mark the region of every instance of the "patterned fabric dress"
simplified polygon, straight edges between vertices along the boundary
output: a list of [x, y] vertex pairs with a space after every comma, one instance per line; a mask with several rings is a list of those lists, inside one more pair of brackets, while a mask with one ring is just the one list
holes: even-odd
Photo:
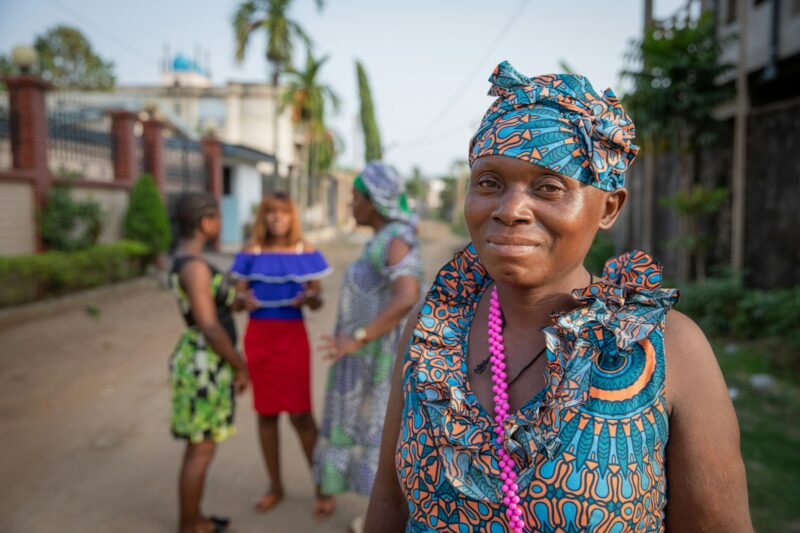
[[187, 328], [180, 338], [170, 358], [170, 377], [172, 392], [171, 430], [175, 437], [187, 440], [195, 444], [207, 439], [219, 442], [234, 434], [235, 397], [233, 383], [234, 372], [230, 365], [208, 346], [203, 335], [195, 326], [188, 298], [179, 283], [179, 272], [186, 263], [193, 260], [204, 261], [212, 271], [211, 292], [216, 304], [218, 320], [231, 338], [232, 343], [236, 345], [236, 332], [230, 307], [235, 298], [235, 290], [224, 275], [200, 257], [188, 256], [177, 258], [173, 265], [170, 280], [177, 297]]
[[[370, 494], [376, 472], [382, 428], [390, 389], [391, 373], [395, 359], [396, 346], [403, 327], [402, 323], [385, 335], [368, 343], [356, 352], [337, 361], [330, 369], [326, 391], [324, 416], [319, 440], [314, 454], [314, 476], [323, 493], [330, 494], [352, 491], [365, 495]], [[376, 317], [391, 299], [391, 283], [400, 276], [412, 276], [422, 281], [423, 268], [416, 232], [410, 225], [392, 221], [380, 230], [367, 244], [360, 258], [347, 268], [338, 307], [336, 335], [352, 335], [357, 328], [365, 326]], [[399, 264], [390, 267], [386, 264], [389, 244], [394, 237], [401, 239], [411, 245], [411, 250]]]
[[[661, 288], [660, 266], [644, 252], [633, 252], [608, 261], [601, 279], [573, 294], [580, 307], [553, 317], [553, 323], [545, 329], [548, 360], [546, 370], [547, 386], [507, 420], [503, 445], [517, 465], [520, 504], [527, 532], [663, 532], [666, 489], [664, 456], [668, 433], [668, 419], [664, 388], [665, 367], [663, 342], [665, 314], [677, 300], [677, 291]], [[404, 415], [396, 456], [398, 476], [410, 509], [407, 531], [510, 531], [502, 502], [502, 481], [492, 419], [477, 400], [467, 381], [466, 347], [468, 331], [481, 295], [492, 283], [471, 245], [441, 270], [426, 299], [403, 363]]]

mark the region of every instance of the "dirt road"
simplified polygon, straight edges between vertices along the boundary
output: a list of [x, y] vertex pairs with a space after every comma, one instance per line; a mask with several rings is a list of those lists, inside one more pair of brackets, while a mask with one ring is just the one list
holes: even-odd
[[[166, 361], [182, 326], [172, 294], [153, 282], [139, 282], [95, 300], [96, 312], [89, 313], [81, 306], [0, 330], [0, 431], [4, 441], [0, 458], [0, 532], [13, 533], [61, 532], [134, 533], [175, 531], [176, 516], [176, 478], [183, 445], [169, 436], [169, 396]], [[221, 444], [207, 483], [205, 511], [232, 516], [239, 532], [342, 532], [353, 517], [365, 510], [366, 500], [350, 495], [339, 498], [336, 516], [321, 523], [311, 518], [312, 480], [288, 421], [282, 420], [282, 457], [288, 498], [270, 514], [256, 515], [251, 506], [266, 487], [266, 477], [257, 446], [254, 415], [249, 394], [240, 398], [237, 416], [237, 435]], [[329, 303], [318, 313], [308, 313], [308, 328], [315, 346], [319, 335], [332, 331], [335, 315], [335, 301], [344, 267], [358, 255], [364, 238], [358, 234], [321, 245], [336, 272], [322, 283]], [[428, 280], [462, 242], [442, 225], [427, 223], [420, 230]], [[315, 411], [319, 420], [327, 365], [314, 353], [313, 388]], [[219, 257], [220, 266], [225, 267], [230, 258]], [[240, 332], [245, 318], [240, 317]]]

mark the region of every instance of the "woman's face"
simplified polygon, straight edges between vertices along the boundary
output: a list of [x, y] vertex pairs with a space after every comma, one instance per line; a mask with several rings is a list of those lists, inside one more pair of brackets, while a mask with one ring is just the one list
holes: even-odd
[[267, 211], [265, 216], [266, 220], [266, 225], [269, 235], [278, 238], [282, 238], [287, 236], [291, 229], [291, 211], [285, 206], [279, 205], [274, 208]]
[[372, 219], [375, 211], [371, 201], [367, 196], [358, 190], [353, 189], [352, 196], [351, 209], [354, 219], [358, 225], [368, 225]]
[[212, 240], [216, 239], [219, 236], [221, 228], [221, 217], [218, 209], [215, 209], [213, 214], [203, 216], [200, 222], [200, 229], [207, 239]]
[[613, 223], [626, 197], [624, 189], [609, 193], [536, 165], [510, 157], [491, 155], [477, 159], [472, 168], [465, 204], [465, 216], [470, 235], [482, 263], [494, 280], [513, 286], [537, 288], [574, 273], [581, 266], [598, 228], [608, 229]]

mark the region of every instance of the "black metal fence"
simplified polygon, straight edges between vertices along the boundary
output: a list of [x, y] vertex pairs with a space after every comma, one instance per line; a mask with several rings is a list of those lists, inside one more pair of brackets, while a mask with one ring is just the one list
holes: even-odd
[[76, 97], [54, 93], [47, 96], [47, 110], [49, 133], [48, 166], [54, 175], [66, 177], [76, 177], [101, 181], [110, 181], [114, 179], [111, 127], [111, 120], [102, 108]]

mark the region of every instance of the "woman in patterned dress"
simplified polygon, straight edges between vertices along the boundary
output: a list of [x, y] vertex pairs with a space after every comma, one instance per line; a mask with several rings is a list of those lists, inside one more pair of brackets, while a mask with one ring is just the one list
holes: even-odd
[[[371, 227], [375, 232], [358, 260], [349, 266], [346, 272], [339, 302], [335, 335], [324, 338], [327, 357], [334, 363], [330, 370], [326, 393], [321, 436], [314, 455], [314, 474], [323, 494], [332, 495], [351, 491], [363, 495], [370, 494], [377, 464], [382, 424], [388, 398], [395, 350], [405, 316], [418, 300], [423, 269], [413, 216], [408, 211], [397, 174], [389, 167], [379, 162], [370, 162], [354, 182], [352, 212], [358, 225]], [[332, 504], [321, 511], [324, 515], [334, 512]]]
[[633, 124], [610, 89], [598, 95], [584, 77], [574, 75], [523, 76], [504, 61], [490, 77], [494, 100], [470, 144], [471, 173], [464, 210], [472, 244], [442, 268], [424, 301], [413, 313], [401, 340], [384, 430], [379, 468], [367, 516], [367, 532], [433, 531], [644, 532], [671, 531], [752, 532], [736, 416], [713, 352], [700, 329], [688, 318], [671, 309], [678, 291], [662, 288], [660, 265], [644, 252], [634, 251], [609, 260], [597, 278], [582, 265], [597, 231], [611, 228], [627, 199], [623, 174], [636, 155]]
[[235, 393], [242, 393], [248, 385], [248, 369], [235, 350], [236, 336], [231, 310], [235, 303], [236, 292], [225, 276], [203, 258], [203, 251], [208, 243], [217, 238], [220, 230], [220, 214], [215, 198], [208, 193], [191, 193], [182, 197], [176, 206], [180, 237], [171, 273], [171, 283], [176, 293], [187, 326], [170, 359], [172, 398], [171, 430], [175, 437], [187, 441], [179, 479], [180, 533], [204, 533], [226, 531], [228, 519], [203, 516], [199, 510], [206, 474], [218, 443], [233, 435], [234, 429]]

